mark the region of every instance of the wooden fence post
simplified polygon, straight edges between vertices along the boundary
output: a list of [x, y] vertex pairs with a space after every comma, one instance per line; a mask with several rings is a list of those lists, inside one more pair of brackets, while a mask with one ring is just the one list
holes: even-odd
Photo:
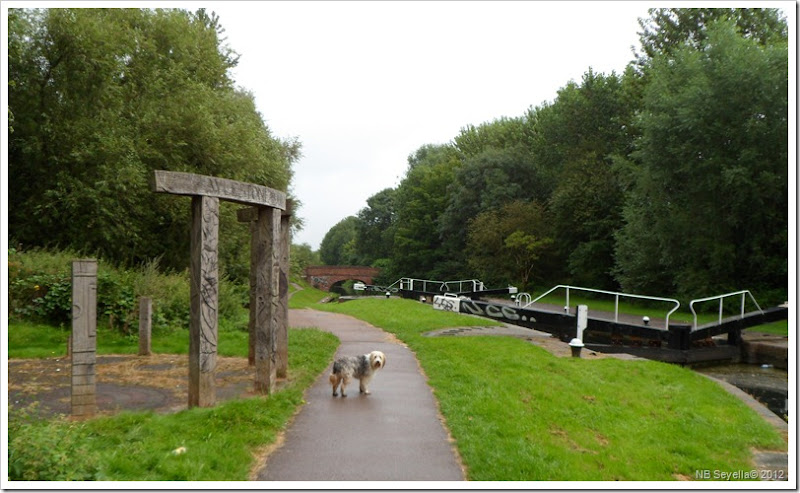
[[152, 313], [152, 299], [148, 297], [141, 297], [139, 301], [139, 350], [138, 354], [141, 356], [147, 356], [151, 354]]

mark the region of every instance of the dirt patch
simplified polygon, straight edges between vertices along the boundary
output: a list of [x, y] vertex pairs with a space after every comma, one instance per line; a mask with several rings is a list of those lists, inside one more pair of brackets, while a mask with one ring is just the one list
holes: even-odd
[[[133, 355], [98, 356], [96, 366], [96, 397], [99, 414], [111, 414], [125, 410], [153, 410], [157, 412], [174, 412], [187, 408], [188, 396], [188, 356], [174, 355], [137, 356]], [[9, 405], [23, 407], [37, 402], [42, 415], [70, 414], [71, 384], [71, 362], [68, 357], [39, 359], [16, 359], [8, 361]], [[254, 368], [249, 366], [246, 358], [218, 357], [215, 375], [217, 401], [253, 396]], [[285, 383], [279, 380], [278, 388]]]

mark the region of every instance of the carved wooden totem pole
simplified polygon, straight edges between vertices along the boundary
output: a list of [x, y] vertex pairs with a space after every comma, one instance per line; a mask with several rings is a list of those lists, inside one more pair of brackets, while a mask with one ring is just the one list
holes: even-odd
[[90, 259], [72, 261], [72, 319], [71, 352], [72, 365], [71, 376], [71, 414], [79, 417], [95, 415], [96, 410], [96, 382], [95, 378], [96, 354], [96, 334], [97, 320], [96, 316], [97, 298], [97, 261]]

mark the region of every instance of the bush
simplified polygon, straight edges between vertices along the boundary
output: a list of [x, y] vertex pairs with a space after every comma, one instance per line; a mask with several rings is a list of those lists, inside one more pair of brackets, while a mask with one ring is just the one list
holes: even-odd
[[[100, 259], [98, 268], [97, 291], [97, 314], [99, 327], [105, 324], [110, 328], [131, 336], [137, 334], [139, 298], [145, 295], [153, 299], [153, 331], [157, 332], [176, 327], [188, 328], [190, 311], [189, 272], [165, 274], [159, 270], [159, 259], [154, 259], [134, 269], [117, 268]], [[52, 251], [41, 250], [21, 251], [9, 249], [9, 317], [18, 319], [64, 326], [70, 324], [72, 306], [71, 261], [82, 256], [70, 251]], [[219, 318], [237, 318], [249, 300], [249, 286], [235, 283], [225, 275], [221, 275], [219, 290]]]
[[52, 422], [45, 421], [38, 418], [36, 404], [27, 408], [15, 408], [9, 405], [9, 436], [8, 479], [14, 481], [77, 481], [96, 480], [98, 474], [97, 457], [89, 452], [89, 448], [81, 429], [82, 425], [61, 420]]

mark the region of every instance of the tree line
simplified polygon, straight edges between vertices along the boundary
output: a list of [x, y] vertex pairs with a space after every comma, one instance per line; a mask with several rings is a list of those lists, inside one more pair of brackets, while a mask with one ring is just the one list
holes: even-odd
[[580, 81], [569, 81], [552, 100], [530, 108], [522, 115], [464, 127], [447, 145], [423, 145], [408, 157], [407, 171], [398, 186], [376, 192], [356, 216], [347, 217], [328, 231], [318, 252], [323, 263], [380, 266], [385, 283], [404, 277], [446, 280], [477, 277], [491, 286], [515, 285], [527, 290], [566, 284], [688, 299], [748, 288], [767, 303], [784, 302], [787, 293], [788, 245], [788, 33], [785, 18], [775, 9], [649, 9], [647, 18], [639, 19], [641, 45], [623, 73], [600, 74], [589, 68]]
[[[153, 194], [148, 183], [155, 169], [198, 173], [254, 183], [286, 191], [292, 177], [292, 165], [300, 155], [300, 143], [296, 140], [274, 137], [255, 107], [253, 95], [235, 84], [228, 71], [237, 65], [238, 55], [226, 43], [219, 17], [202, 9], [192, 12], [175, 9], [8, 9], [9, 120], [8, 165], [9, 182], [9, 236], [12, 247], [26, 249], [36, 247], [65, 248], [97, 256], [123, 266], [137, 265], [159, 257], [162, 268], [180, 270], [188, 266], [190, 209], [187, 199]], [[247, 284], [249, 264], [249, 230], [236, 222], [236, 205], [223, 202], [220, 214], [220, 263], [228, 277]]]

